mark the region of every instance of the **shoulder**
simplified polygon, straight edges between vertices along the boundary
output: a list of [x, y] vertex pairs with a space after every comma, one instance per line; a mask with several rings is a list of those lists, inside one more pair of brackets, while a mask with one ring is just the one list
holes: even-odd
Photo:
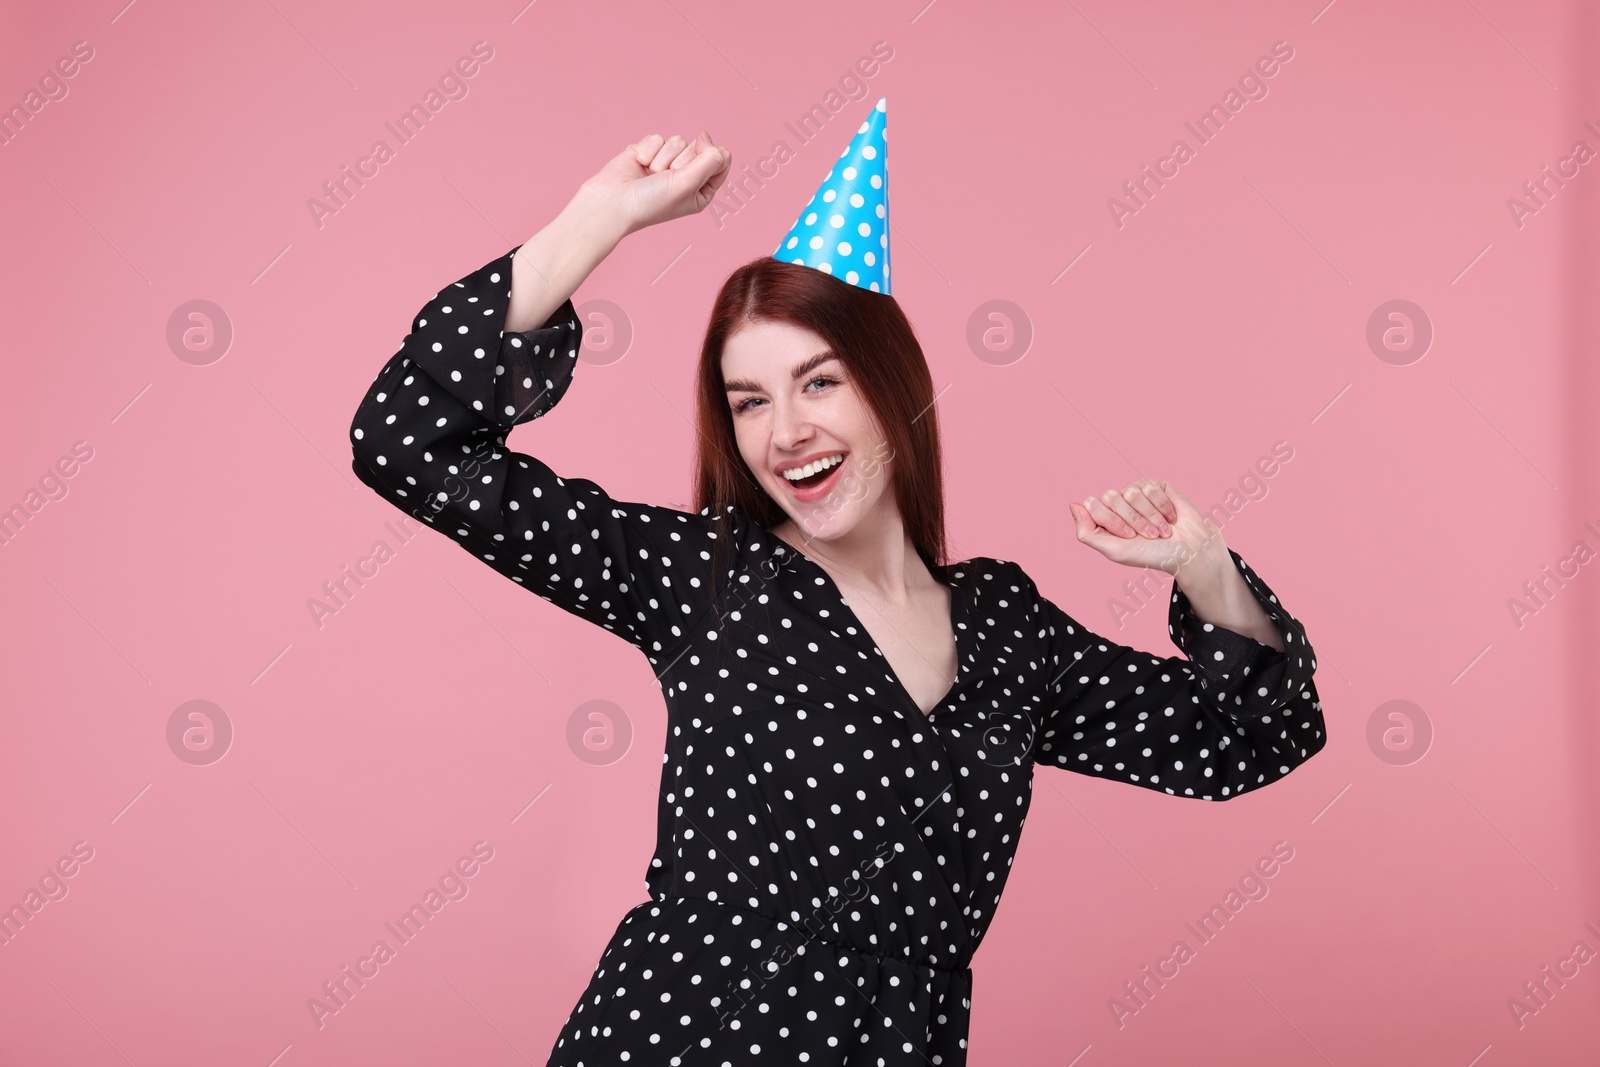
[[725, 547], [725, 555], [719, 549], [719, 557], [736, 569], [753, 561], [756, 557], [770, 554], [765, 533], [738, 505], [728, 504], [703, 507], [696, 511], [661, 509], [667, 519], [675, 523], [683, 523], [704, 531], [708, 537]]
[[1010, 560], [981, 557], [971, 562], [975, 573], [974, 602], [982, 606], [995, 618], [1009, 620], [1014, 630], [1041, 638], [1049, 636], [1057, 624], [1066, 624], [1068, 634], [1076, 629], [1076, 622], [1042, 593], [1034, 579], [1020, 563]]
[[694, 511], [664, 506], [658, 506], [651, 509], [667, 521], [688, 524], [711, 531], [735, 543], [742, 539], [752, 527], [747, 515], [735, 505], [727, 504], [719, 506], [707, 506]]
[[968, 589], [973, 602], [999, 612], [1014, 611], [1030, 612], [1039, 598], [1037, 586], [1017, 562], [992, 557], [976, 556], [969, 559], [949, 564], [945, 568], [953, 584]]
[[981, 591], [990, 591], [1000, 594], [1009, 593], [1016, 594], [1035, 589], [1032, 580], [1018, 563], [1008, 560], [983, 556], [977, 556], [946, 565], [946, 569], [954, 579], [968, 582]]

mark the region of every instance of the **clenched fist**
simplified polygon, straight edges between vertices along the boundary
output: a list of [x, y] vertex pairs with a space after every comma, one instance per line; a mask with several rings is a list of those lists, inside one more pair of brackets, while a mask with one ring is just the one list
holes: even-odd
[[704, 131], [691, 142], [676, 133], [669, 138], [653, 133], [623, 149], [581, 187], [581, 195], [602, 209], [620, 217], [629, 233], [654, 224], [698, 212], [708, 204], [727, 177], [731, 164], [731, 151], [712, 142], [708, 133]]

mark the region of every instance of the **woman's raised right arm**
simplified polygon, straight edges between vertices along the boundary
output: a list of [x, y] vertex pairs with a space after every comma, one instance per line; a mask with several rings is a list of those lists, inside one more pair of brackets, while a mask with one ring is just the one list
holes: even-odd
[[[530, 240], [439, 291], [416, 315], [411, 331], [368, 389], [351, 422], [353, 469], [361, 480], [390, 502], [449, 536], [490, 566], [559, 606], [624, 637], [657, 663], [707, 608], [705, 573], [713, 538], [730, 533], [724, 516], [694, 515], [662, 507], [614, 500], [594, 481], [561, 477], [541, 461], [504, 447], [511, 427], [543, 415], [558, 402], [573, 378], [582, 331], [569, 294], [626, 232], [660, 219], [639, 211], [639, 203], [608, 197], [605, 185], [592, 178], [557, 219]], [[632, 157], [651, 143], [649, 138], [613, 159], [644, 170]], [[527, 272], [517, 274], [524, 251]]]
[[557, 217], [515, 251], [512, 262], [511, 287], [503, 327], [507, 334], [526, 332], [548, 321], [603, 259], [612, 252], [629, 230], [615, 202], [605, 199], [583, 187]]

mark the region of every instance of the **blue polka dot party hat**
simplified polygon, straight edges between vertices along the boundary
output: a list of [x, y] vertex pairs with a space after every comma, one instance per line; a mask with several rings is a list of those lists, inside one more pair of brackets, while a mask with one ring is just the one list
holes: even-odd
[[886, 97], [879, 99], [775, 251], [772, 258], [813, 267], [860, 288], [890, 295], [886, 154]]

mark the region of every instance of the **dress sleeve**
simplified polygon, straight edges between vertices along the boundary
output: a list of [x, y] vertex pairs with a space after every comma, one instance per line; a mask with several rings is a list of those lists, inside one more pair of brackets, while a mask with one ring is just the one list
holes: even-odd
[[570, 298], [541, 326], [522, 332], [502, 332], [511, 289], [513, 249], [439, 292], [420, 310], [398, 352], [382, 367], [356, 411], [350, 430], [355, 475], [384, 499], [450, 537], [489, 566], [569, 612], [614, 632], [644, 651], [653, 664], [673, 648], [710, 606], [708, 595], [712, 541], [727, 529], [733, 515], [692, 514], [658, 506], [614, 500], [592, 480], [562, 477], [540, 460], [504, 447], [511, 427], [544, 415], [562, 398], [574, 375], [582, 331]]
[[1281, 651], [1234, 631], [1197, 620], [1183, 591], [1174, 583], [1169, 609], [1169, 634], [1184, 656], [1159, 657], [1110, 641], [1092, 632], [1042, 596], [1029, 579], [1026, 584], [1046, 648], [1046, 693], [1034, 757], [1037, 765], [1048, 765], [1200, 800], [1228, 799], [1280, 779], [1324, 747], [1326, 728], [1312, 676], [1317, 662], [1302, 626], [1232, 548], [1229, 553], [1253, 595], [1277, 627], [1286, 647]]

